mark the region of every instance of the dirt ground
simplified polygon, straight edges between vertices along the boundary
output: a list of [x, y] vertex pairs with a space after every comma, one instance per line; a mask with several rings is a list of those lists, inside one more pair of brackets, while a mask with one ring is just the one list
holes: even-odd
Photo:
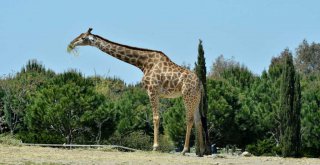
[[152, 164], [161, 164], [165, 165], [170, 164], [178, 165], [185, 164], [195, 164], [232, 165], [255, 165], [259, 164], [264, 165], [320, 165], [320, 159], [312, 158], [301, 158], [297, 159], [291, 158], [269, 157], [247, 157], [227, 155], [221, 155], [214, 158], [212, 156], [198, 157], [191, 154], [184, 156], [179, 154], [175, 154], [152, 152], [121, 152], [108, 149], [65, 149], [51, 148], [27, 146], [14, 146], [0, 145], [0, 164], [113, 164], [117, 165]]

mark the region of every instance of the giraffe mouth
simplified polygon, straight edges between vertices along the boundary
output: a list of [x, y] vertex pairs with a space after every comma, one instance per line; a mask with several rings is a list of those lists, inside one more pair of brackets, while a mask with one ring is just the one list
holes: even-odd
[[67, 52], [70, 53], [76, 48], [72, 45], [70, 43], [67, 47]]
[[78, 52], [76, 48], [76, 47], [71, 44], [70, 43], [67, 47], [67, 52], [72, 54], [76, 56], [78, 56]]

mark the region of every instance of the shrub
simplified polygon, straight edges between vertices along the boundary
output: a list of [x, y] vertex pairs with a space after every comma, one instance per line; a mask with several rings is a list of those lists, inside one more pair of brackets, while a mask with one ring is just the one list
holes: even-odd
[[266, 139], [262, 140], [259, 140], [257, 143], [253, 144], [247, 145], [246, 149], [251, 153], [257, 156], [262, 156], [260, 155], [268, 156], [272, 156], [277, 155], [281, 153], [281, 151], [280, 147], [276, 146], [276, 142], [274, 140], [270, 139]]
[[12, 145], [17, 146], [21, 145], [21, 140], [16, 139], [13, 135], [9, 134], [0, 134], [0, 144]]
[[151, 137], [145, 134], [144, 132], [140, 131], [135, 131], [137, 132], [133, 132], [127, 135], [121, 135], [117, 132], [112, 135], [109, 139], [107, 143], [115, 145], [119, 145], [136, 149], [141, 150], [151, 150], [152, 148], [152, 144]]
[[[115, 145], [119, 145], [136, 149], [141, 150], [148, 151], [152, 150], [153, 142], [153, 136], [148, 135], [146, 134], [142, 131], [137, 131], [129, 134], [130, 135], [122, 136], [117, 132], [111, 137], [110, 137], [108, 142], [107, 143]], [[158, 150], [162, 152], [169, 152], [173, 150], [174, 148], [173, 142], [171, 141], [170, 140], [168, 136], [164, 135], [160, 135], [159, 138], [159, 146]]]
[[160, 135], [159, 138], [159, 151], [164, 152], [169, 152], [174, 150], [174, 143], [170, 140], [169, 136], [165, 135]]

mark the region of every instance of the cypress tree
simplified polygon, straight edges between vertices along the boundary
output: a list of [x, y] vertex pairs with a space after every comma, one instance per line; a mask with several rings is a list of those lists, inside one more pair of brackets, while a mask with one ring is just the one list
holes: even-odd
[[286, 157], [298, 156], [300, 148], [300, 122], [301, 100], [301, 92], [300, 85], [299, 76], [296, 77], [296, 74], [293, 63], [292, 55], [288, 49], [281, 53], [283, 54], [285, 59], [284, 62], [284, 66], [282, 74], [281, 82], [280, 95], [280, 107], [278, 115], [279, 115], [280, 127], [280, 144], [283, 156]]
[[296, 157], [300, 156], [301, 142], [301, 131], [300, 133], [301, 127], [301, 109], [302, 105], [301, 100], [301, 90], [300, 81], [300, 77], [299, 73], [295, 72], [296, 73], [295, 78], [295, 89], [294, 102], [293, 115], [294, 131], [295, 131], [293, 139], [293, 143], [294, 149], [293, 147], [294, 155], [292, 155]]
[[202, 43], [202, 40], [199, 40], [198, 51], [198, 57], [196, 65], [195, 63], [195, 68], [197, 75], [202, 83], [204, 91], [202, 99], [202, 106], [200, 106], [201, 117], [202, 125], [204, 130], [205, 136], [205, 153], [203, 153], [208, 155], [211, 154], [211, 150], [208, 132], [207, 121], [208, 102], [207, 99], [207, 91], [206, 72], [206, 64], [204, 55], [204, 51]]

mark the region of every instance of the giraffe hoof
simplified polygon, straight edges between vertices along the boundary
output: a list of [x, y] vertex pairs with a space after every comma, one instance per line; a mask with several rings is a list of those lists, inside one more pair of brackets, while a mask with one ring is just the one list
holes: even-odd
[[185, 155], [186, 152], [188, 152], [188, 149], [182, 149], [184, 150], [180, 153], [183, 155]]
[[153, 146], [153, 151], [157, 151], [158, 150], [158, 146]]

